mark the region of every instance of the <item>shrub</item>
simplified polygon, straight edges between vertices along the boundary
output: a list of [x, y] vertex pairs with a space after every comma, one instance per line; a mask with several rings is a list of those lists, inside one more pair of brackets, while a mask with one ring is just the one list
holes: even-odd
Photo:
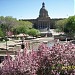
[[28, 53], [27, 50], [27, 48], [25, 48], [23, 52], [18, 51], [17, 54], [16, 56], [15, 54], [15, 60], [13, 60], [11, 59], [9, 54], [7, 55], [8, 57], [8, 59], [6, 59], [2, 62], [3, 66], [0, 70], [0, 74], [1, 73], [0, 75], [65, 75], [71, 74], [75, 73], [75, 52], [74, 54], [75, 45], [70, 43], [65, 44], [61, 44], [57, 43], [55, 44], [53, 44], [55, 45], [49, 48], [50, 47], [48, 47], [44, 44], [40, 45], [38, 49], [38, 51], [36, 51], [32, 50], [32, 51]]

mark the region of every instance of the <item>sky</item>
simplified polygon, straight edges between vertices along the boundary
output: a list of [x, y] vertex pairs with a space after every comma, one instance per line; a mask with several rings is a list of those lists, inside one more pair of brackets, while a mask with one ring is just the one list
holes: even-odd
[[74, 1], [74, 16], [75, 14], [75, 0]]
[[11, 16], [18, 19], [35, 19], [39, 16], [39, 12], [42, 6], [43, 1], [45, 3], [45, 7], [48, 12], [50, 18], [67, 18], [67, 17], [75, 15], [75, 9], [74, 11], [75, 7], [75, 4], [74, 6], [75, 0], [0, 0], [0, 16], [5, 16], [3, 17], [7, 16]]

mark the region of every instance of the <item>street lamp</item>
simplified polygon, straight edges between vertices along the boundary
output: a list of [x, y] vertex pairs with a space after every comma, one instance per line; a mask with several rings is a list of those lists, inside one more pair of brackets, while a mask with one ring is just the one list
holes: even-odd
[[25, 47], [24, 42], [24, 38], [22, 36], [22, 42], [21, 47], [22, 51], [21, 49], [22, 52]]
[[7, 50], [7, 39], [8, 33], [6, 28], [5, 32], [5, 36], [6, 48], [6, 52]]
[[5, 36], [4, 38], [6, 45], [5, 43], [6, 47], [6, 52], [7, 50], [7, 36]]
[[6, 51], [7, 49], [7, 36], [6, 38]]

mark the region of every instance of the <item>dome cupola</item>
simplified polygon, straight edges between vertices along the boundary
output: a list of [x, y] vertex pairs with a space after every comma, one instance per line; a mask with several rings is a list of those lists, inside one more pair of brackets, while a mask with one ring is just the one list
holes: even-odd
[[48, 12], [45, 8], [45, 3], [43, 1], [42, 5], [42, 9], [41, 7], [39, 14], [39, 17], [48, 17]]

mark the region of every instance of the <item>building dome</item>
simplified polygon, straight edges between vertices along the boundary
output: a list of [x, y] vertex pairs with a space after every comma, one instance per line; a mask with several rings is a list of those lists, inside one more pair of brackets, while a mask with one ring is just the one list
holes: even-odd
[[39, 14], [39, 17], [48, 17], [48, 12], [45, 8], [45, 3], [43, 1], [42, 5], [42, 9], [41, 7]]

